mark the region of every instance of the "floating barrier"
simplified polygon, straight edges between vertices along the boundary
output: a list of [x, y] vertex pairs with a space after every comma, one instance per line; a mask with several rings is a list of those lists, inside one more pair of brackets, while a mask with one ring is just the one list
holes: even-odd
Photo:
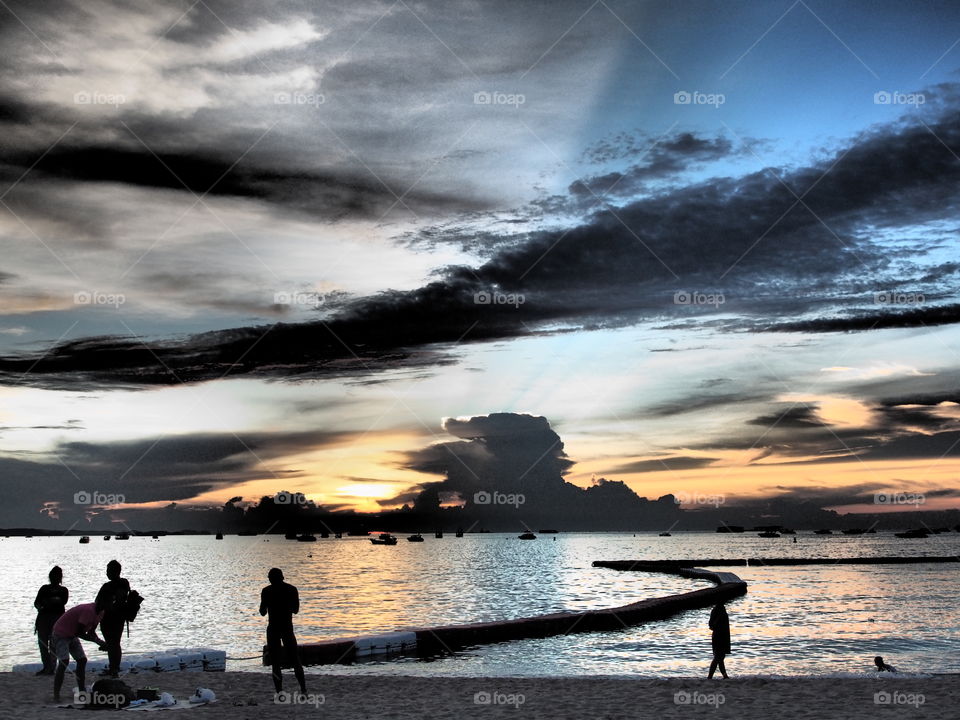
[[[227, 651], [203, 648], [177, 649], [147, 653], [137, 653], [124, 657], [120, 664], [120, 673], [173, 672], [185, 671], [190, 672], [222, 672], [226, 670]], [[99, 659], [92, 659], [87, 661], [86, 672], [92, 675], [106, 669], [108, 661]], [[13, 672], [34, 673], [42, 669], [42, 663], [24, 663], [12, 666]], [[71, 661], [67, 668], [71, 672], [75, 672], [75, 662]]]
[[[575, 633], [617, 629], [669, 617], [684, 611], [705, 607], [728, 601], [747, 592], [746, 583], [733, 573], [665, 565], [646, 569], [650, 571], [665, 572], [714, 582], [716, 586], [680, 594], [644, 600], [614, 608], [576, 612], [563, 612], [502, 621], [412, 629], [402, 632], [299, 645], [301, 663], [306, 665], [345, 664], [364, 658], [415, 653], [428, 656], [452, 652], [467, 647], [513, 640], [545, 637]], [[263, 646], [263, 665], [270, 665], [269, 648]], [[637, 563], [627, 563], [631, 569], [641, 570]], [[289, 664], [285, 657], [281, 664], [287, 668]]]
[[933, 563], [953, 563], [960, 562], [960, 556], [881, 556], [875, 557], [819, 558], [751, 558], [670, 560], [614, 561], [594, 561], [592, 566], [620, 570], [663, 571], [679, 568], [722, 566], [742, 567], [747, 566], [784, 566], [850, 564], [910, 564]]

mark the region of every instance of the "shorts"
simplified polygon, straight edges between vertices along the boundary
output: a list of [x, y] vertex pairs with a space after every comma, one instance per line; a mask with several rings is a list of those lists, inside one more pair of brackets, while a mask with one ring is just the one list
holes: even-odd
[[76, 637], [70, 638], [63, 638], [53, 633], [50, 639], [50, 650], [60, 663], [68, 664], [71, 656], [78, 661], [87, 659], [80, 639]]

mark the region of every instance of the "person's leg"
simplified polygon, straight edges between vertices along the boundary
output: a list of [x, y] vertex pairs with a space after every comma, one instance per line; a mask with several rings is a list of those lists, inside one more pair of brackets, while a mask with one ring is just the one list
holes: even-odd
[[120, 664], [122, 657], [121, 641], [123, 629], [123, 620], [110, 619], [102, 622], [101, 627], [104, 639], [107, 645], [108, 661], [108, 672], [115, 676], [119, 674]]
[[51, 639], [51, 648], [56, 659], [56, 668], [54, 678], [53, 694], [55, 701], [59, 702], [60, 698], [60, 693], [69, 660], [68, 642], [53, 635]]
[[271, 660], [273, 682], [277, 693], [282, 692], [282, 677], [281, 673], [282, 665], [282, 657], [283, 649], [280, 635], [276, 630], [268, 625], [267, 632], [267, 642], [268, 650]]
[[299, 684], [301, 693], [306, 694], [305, 676], [303, 667], [299, 657], [298, 647], [295, 635], [292, 629], [284, 635], [283, 640], [284, 650], [288, 653], [288, 657], [293, 667], [295, 676]]
[[718, 666], [724, 679], [729, 679], [725, 668], [724, 660], [724, 656], [720, 656], [718, 660]]
[[40, 656], [43, 667], [39, 674], [47, 675], [54, 673], [54, 659], [49, 649], [50, 631], [51, 629], [48, 623], [42, 621], [37, 623], [37, 633]]
[[718, 664], [718, 660], [715, 655], [709, 667], [708, 679], [712, 679], [716, 670]]

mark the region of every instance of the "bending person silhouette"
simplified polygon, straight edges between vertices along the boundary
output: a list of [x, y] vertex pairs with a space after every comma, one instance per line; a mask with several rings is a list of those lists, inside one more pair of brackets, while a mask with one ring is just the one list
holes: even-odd
[[280, 569], [272, 568], [268, 573], [269, 585], [262, 589], [259, 613], [263, 616], [268, 615], [267, 636], [267, 644], [272, 666], [272, 675], [276, 693], [282, 692], [282, 678], [281, 674], [283, 655], [285, 653], [294, 670], [295, 676], [299, 684], [301, 693], [306, 694], [305, 677], [293, 628], [292, 615], [299, 613], [299, 595], [296, 587], [284, 581], [284, 575]]
[[723, 604], [718, 604], [712, 609], [709, 621], [709, 626], [712, 631], [712, 648], [714, 656], [709, 669], [708, 678], [712, 678], [718, 667], [724, 679], [729, 679], [724, 664], [724, 657], [731, 652], [729, 617]]
[[53, 675], [55, 670], [55, 657], [50, 651], [49, 646], [52, 629], [57, 620], [64, 614], [69, 597], [68, 589], [61, 584], [63, 577], [62, 569], [58, 566], [54, 566], [48, 573], [49, 583], [40, 587], [35, 600], [34, 605], [38, 612], [35, 623], [35, 631], [38, 637], [38, 642], [41, 660], [43, 667], [36, 675]]
[[101, 649], [105, 649], [105, 642], [98, 637], [95, 630], [102, 618], [102, 614], [97, 612], [94, 602], [75, 606], [66, 612], [57, 620], [52, 629], [50, 647], [56, 659], [57, 663], [54, 679], [53, 693], [55, 702], [60, 702], [60, 692], [71, 655], [76, 662], [76, 675], [79, 692], [86, 692], [85, 671], [87, 659], [80, 640], [83, 639], [96, 643]]
[[112, 560], [107, 565], [106, 572], [108, 581], [102, 585], [96, 597], [95, 603], [97, 612], [102, 613], [101, 628], [106, 643], [109, 663], [103, 674], [118, 678], [122, 653], [121, 642], [126, 616], [126, 605], [130, 590], [129, 580], [121, 577], [121, 564], [116, 560]]

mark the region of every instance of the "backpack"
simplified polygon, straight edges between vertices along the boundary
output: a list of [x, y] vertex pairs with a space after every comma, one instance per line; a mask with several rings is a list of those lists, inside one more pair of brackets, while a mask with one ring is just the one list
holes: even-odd
[[144, 599], [136, 590], [131, 590], [127, 595], [126, 600], [122, 608], [122, 615], [127, 622], [133, 622], [137, 616]]

